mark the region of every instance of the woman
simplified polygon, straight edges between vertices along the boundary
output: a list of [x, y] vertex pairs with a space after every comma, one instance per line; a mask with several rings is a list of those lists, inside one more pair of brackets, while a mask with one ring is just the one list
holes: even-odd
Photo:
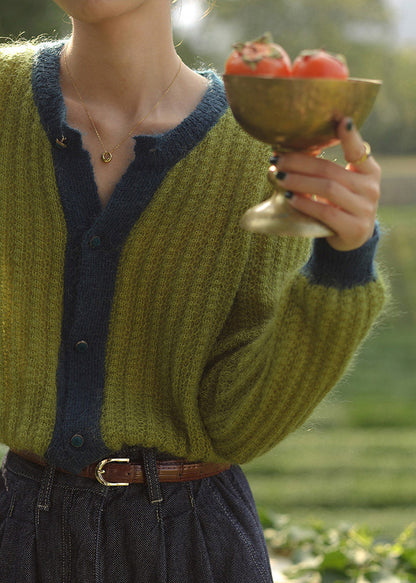
[[[290, 204], [327, 224], [336, 235], [315, 242], [312, 250], [304, 239], [266, 237], [243, 232], [237, 224], [243, 211], [267, 196], [267, 149], [240, 130], [228, 109], [221, 80], [212, 72], [195, 73], [179, 61], [171, 37], [169, 0], [55, 0], [73, 20], [72, 37], [63, 42], [3, 47], [0, 53], [0, 232], [1, 284], [0, 440], [9, 446], [0, 487], [0, 568], [2, 583], [111, 582], [218, 583], [271, 582], [266, 548], [249, 488], [238, 465], [264, 453], [301, 424], [337, 381], [382, 307], [385, 293], [372, 264], [379, 233], [375, 223], [381, 173], [350, 119], [340, 121], [338, 132], [349, 167], [295, 153], [279, 159], [279, 179], [292, 195]], [[309, 192], [328, 198], [336, 206], [328, 206], [300, 195]]]

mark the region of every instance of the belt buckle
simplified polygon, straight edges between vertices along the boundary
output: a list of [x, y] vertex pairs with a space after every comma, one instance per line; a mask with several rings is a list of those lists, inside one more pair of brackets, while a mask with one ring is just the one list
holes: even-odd
[[97, 481], [103, 485], [108, 487], [113, 486], [129, 486], [129, 483], [124, 483], [110, 482], [104, 479], [103, 475], [105, 472], [105, 466], [110, 463], [130, 463], [130, 458], [107, 458], [98, 463], [95, 470], [95, 474]]

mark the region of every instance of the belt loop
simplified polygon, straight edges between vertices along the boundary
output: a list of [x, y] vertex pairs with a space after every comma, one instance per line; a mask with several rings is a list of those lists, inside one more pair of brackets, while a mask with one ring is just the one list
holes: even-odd
[[48, 465], [44, 467], [37, 503], [36, 514], [37, 524], [39, 524], [40, 515], [40, 511], [44, 511], [46, 512], [50, 510], [51, 502], [51, 494], [56, 470], [54, 466]]
[[153, 504], [163, 502], [163, 500], [157, 467], [155, 449], [148, 449], [144, 448], [143, 451], [143, 457], [145, 473], [145, 477], [150, 501]]

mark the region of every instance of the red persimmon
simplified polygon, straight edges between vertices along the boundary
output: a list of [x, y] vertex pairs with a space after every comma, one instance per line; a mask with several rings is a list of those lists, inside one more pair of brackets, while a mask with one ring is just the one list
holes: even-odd
[[292, 77], [313, 78], [317, 78], [321, 77], [330, 78], [347, 79], [349, 75], [349, 70], [344, 56], [330, 53], [322, 49], [310, 50], [302, 51], [293, 63], [292, 72]]
[[291, 61], [289, 56], [281, 46], [273, 42], [271, 35], [267, 33], [258, 39], [243, 43], [237, 43], [233, 46], [234, 50], [225, 63], [225, 74], [236, 75], [243, 75], [267, 77], [291, 77]]

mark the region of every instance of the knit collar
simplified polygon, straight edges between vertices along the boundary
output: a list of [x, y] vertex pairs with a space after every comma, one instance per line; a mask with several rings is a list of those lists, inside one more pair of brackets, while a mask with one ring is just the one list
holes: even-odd
[[[185, 156], [203, 139], [206, 134], [217, 122], [227, 109], [227, 100], [222, 82], [212, 70], [198, 72], [209, 80], [209, 85], [202, 99], [193, 112], [176, 127], [162, 134], [134, 136], [135, 142], [136, 160], [140, 160], [141, 165], [146, 164], [162, 166], [171, 166]], [[35, 54], [32, 76], [33, 93], [43, 127], [52, 145], [56, 147], [58, 139], [66, 138], [67, 147], [82, 149], [82, 139], [79, 131], [69, 126], [66, 121], [66, 109], [60, 85], [60, 56], [65, 40], [56, 42], [42, 43]]]

